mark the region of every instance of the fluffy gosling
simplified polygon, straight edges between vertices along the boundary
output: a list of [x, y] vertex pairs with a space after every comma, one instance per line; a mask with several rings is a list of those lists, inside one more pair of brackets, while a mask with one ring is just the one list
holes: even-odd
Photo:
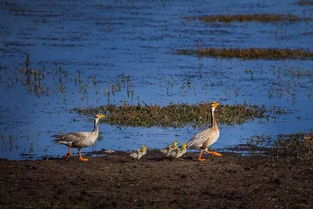
[[135, 159], [139, 159], [138, 160], [143, 156], [145, 155], [147, 151], [147, 148], [144, 144], [141, 148], [135, 151], [129, 155], [131, 157]]
[[170, 156], [168, 155], [174, 150], [178, 148], [177, 144], [178, 146], [178, 144], [176, 140], [174, 141], [173, 141], [171, 145], [160, 150], [160, 152], [166, 155], [166, 156]]
[[177, 148], [175, 149], [171, 152], [170, 152], [168, 156], [174, 158], [179, 158], [183, 156], [187, 151], [187, 144], [185, 143], [183, 143], [180, 148]]

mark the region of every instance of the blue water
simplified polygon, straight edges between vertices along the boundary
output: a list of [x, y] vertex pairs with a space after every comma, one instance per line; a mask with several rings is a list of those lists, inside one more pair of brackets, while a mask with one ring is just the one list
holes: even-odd
[[[295, 1], [258, 1], [244, 0], [234, 3], [230, 0], [220, 1], [188, 1], [182, 0], [160, 1], [156, 0], [146, 1], [62, 1], [41, 2], [30, 0], [28, 1], [1, 1], [0, 9], [0, 158], [15, 159], [36, 159], [48, 156], [58, 157], [65, 153], [65, 147], [51, 144], [51, 135], [73, 131], [87, 131], [92, 129], [92, 119], [79, 115], [71, 110], [76, 107], [95, 106], [107, 104], [151, 104], [166, 105], [172, 103], [182, 103], [195, 104], [201, 102], [219, 101], [224, 104], [248, 103], [270, 107], [277, 106], [291, 111], [291, 113], [273, 118], [253, 120], [241, 125], [229, 126], [220, 124], [221, 134], [220, 139], [212, 148], [221, 149], [243, 143], [248, 138], [255, 135], [275, 136], [282, 133], [291, 133], [311, 130], [313, 126], [312, 100], [313, 96], [313, 67], [312, 60], [280, 60], [276, 61], [202, 58], [174, 54], [177, 49], [194, 49], [199, 47], [230, 48], [298, 48], [313, 51], [313, 21], [290, 23], [206, 23], [199, 21], [186, 19], [185, 17], [221, 14], [244, 14], [267, 13], [290, 14], [305, 18], [313, 18], [313, 6], [298, 6]], [[101, 124], [102, 136], [93, 147], [84, 149], [84, 151], [107, 149], [129, 151], [144, 144], [153, 149], [164, 147], [175, 139], [182, 143], [200, 130], [189, 126], [182, 128], [140, 128], [111, 126], [107, 124]], [[27, 54], [29, 55], [31, 68], [45, 73], [40, 82], [42, 92], [37, 94], [32, 91], [35, 85], [27, 84], [22, 69]], [[306, 73], [306, 76], [293, 76], [293, 72]]]

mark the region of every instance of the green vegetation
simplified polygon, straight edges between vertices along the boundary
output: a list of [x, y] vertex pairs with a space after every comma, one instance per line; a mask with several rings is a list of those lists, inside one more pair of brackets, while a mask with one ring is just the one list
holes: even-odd
[[11, 89], [21, 85], [26, 89], [27, 93], [33, 94], [38, 97], [42, 97], [58, 95], [62, 95], [62, 96], [70, 91], [80, 93], [82, 97], [82, 100], [87, 98], [89, 91], [96, 89], [93, 87], [97, 86], [97, 80], [95, 75], [89, 76], [88, 77], [80, 72], [79, 70], [75, 71], [71, 71], [65, 70], [60, 67], [46, 69], [43, 67], [39, 69], [31, 66], [30, 56], [26, 55], [23, 66], [9, 74], [7, 73], [0, 67], [0, 79], [2, 86], [7, 89]]
[[277, 68], [279, 67], [272, 66], [270, 69], [274, 77], [274, 78], [268, 85], [269, 88], [268, 93], [269, 98], [275, 97], [278, 98], [287, 97], [290, 101], [295, 102], [299, 92], [303, 91], [303, 95], [309, 97], [307, 98], [312, 98], [313, 86], [313, 69], [301, 69], [290, 67], [286, 69], [286, 67], [282, 68]]
[[281, 72], [282, 75], [293, 79], [295, 78], [299, 79], [304, 78], [308, 78], [313, 79], [313, 70], [311, 69], [301, 69], [287, 68], [289, 69], [282, 71], [284, 72]]
[[221, 49], [211, 48], [206, 49], [202, 49], [190, 50], [187, 49], [177, 50], [177, 54], [182, 55], [195, 55], [201, 57], [208, 56], [206, 57], [225, 58], [230, 58], [253, 59], [273, 59], [271, 60], [278, 59], [308, 59], [313, 60], [313, 52], [300, 49], [271, 49], [255, 48], [241, 49], [235, 48], [227, 49], [223, 48]]
[[[210, 103], [204, 103], [196, 105], [178, 104], [173, 104], [163, 107], [156, 105], [146, 106], [136, 105], [125, 105], [121, 106], [109, 105], [92, 108], [75, 108], [74, 110], [81, 114], [88, 115], [94, 115], [98, 113], [106, 113], [107, 115], [104, 121], [110, 124], [115, 125], [137, 126], [150, 127], [154, 126], [169, 127], [180, 127], [188, 125], [197, 126], [207, 126], [211, 122], [210, 111]], [[230, 124], [228, 125], [237, 124], [241, 124], [249, 120], [256, 118], [267, 118], [274, 114], [283, 114], [287, 112], [280, 109], [274, 109], [268, 110], [264, 107], [239, 104], [240, 105], [220, 105], [217, 109], [216, 113], [219, 123]]]
[[274, 150], [275, 155], [282, 157], [288, 161], [288, 162], [299, 163], [308, 163], [312, 165], [313, 165], [313, 132], [310, 133], [299, 133], [287, 135], [280, 135], [279, 134], [278, 139], [275, 143], [276, 150]]
[[252, 136], [246, 139], [247, 140], [246, 144], [254, 146], [260, 146], [265, 147], [263, 146], [269, 145], [272, 140], [272, 138], [273, 137], [264, 135], [261, 135], [257, 136]]
[[207, 22], [227, 22], [225, 23], [234, 22], [249, 22], [253, 21], [264, 22], [279, 22], [283, 21], [290, 22], [300, 21], [302, 19], [298, 17], [293, 15], [270, 14], [240, 14], [238, 15], [213, 15], [209, 16], [193, 17], [188, 18], [191, 19], [198, 19]]

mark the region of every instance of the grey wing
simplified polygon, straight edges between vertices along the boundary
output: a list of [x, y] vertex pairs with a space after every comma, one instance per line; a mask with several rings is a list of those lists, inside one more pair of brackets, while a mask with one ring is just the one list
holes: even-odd
[[59, 144], [63, 144], [71, 146], [71, 145], [80, 141], [86, 139], [90, 136], [90, 132], [72, 132], [72, 133], [57, 135], [56, 134], [54, 142]]
[[205, 142], [210, 136], [210, 130], [212, 129], [207, 129], [209, 130], [205, 130], [201, 132], [200, 132], [194, 136], [190, 139], [187, 145], [188, 148], [192, 148], [197, 149], [201, 148]]

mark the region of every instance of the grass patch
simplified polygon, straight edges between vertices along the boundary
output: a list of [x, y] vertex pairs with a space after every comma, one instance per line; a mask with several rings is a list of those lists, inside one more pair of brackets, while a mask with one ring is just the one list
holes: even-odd
[[313, 165], [313, 132], [309, 133], [299, 133], [287, 135], [279, 135], [274, 147], [278, 148], [273, 152], [278, 156], [282, 157], [289, 162], [296, 163], [308, 163], [312, 165]]
[[[163, 107], [156, 105], [147, 106], [135, 105], [125, 105], [121, 106], [109, 105], [92, 108], [75, 108], [74, 110], [81, 114], [88, 115], [94, 115], [98, 113], [106, 113], [107, 117], [103, 121], [110, 124], [115, 125], [137, 126], [148, 127], [156, 126], [167, 127], [182, 127], [188, 125], [199, 127], [206, 126], [210, 123], [211, 119], [210, 114], [210, 103], [204, 103], [202, 104], [193, 105], [181, 104], [173, 104]], [[264, 107], [240, 104], [238, 105], [220, 105], [216, 111], [217, 118], [220, 123], [231, 125], [236, 124], [241, 124], [249, 120], [256, 118], [267, 118], [274, 114], [283, 114], [287, 112], [278, 108], [269, 110]]]
[[272, 49], [256, 48], [240, 49], [236, 48], [226, 49], [225, 48], [219, 49], [213, 48], [204, 49], [190, 50], [187, 49], [177, 50], [177, 54], [182, 55], [195, 55], [201, 57], [227, 58], [231, 58], [252, 59], [268, 59], [272, 60], [279, 59], [308, 59], [313, 60], [313, 52], [300, 49]]
[[210, 16], [192, 17], [186, 19], [198, 19], [207, 22], [227, 22], [225, 23], [234, 22], [250, 22], [254, 21], [261, 22], [283, 22], [281, 21], [288, 22], [292, 22], [301, 21], [302, 19], [296, 16], [292, 15], [271, 14], [270, 14], [241, 14], [237, 15], [212, 15]]

